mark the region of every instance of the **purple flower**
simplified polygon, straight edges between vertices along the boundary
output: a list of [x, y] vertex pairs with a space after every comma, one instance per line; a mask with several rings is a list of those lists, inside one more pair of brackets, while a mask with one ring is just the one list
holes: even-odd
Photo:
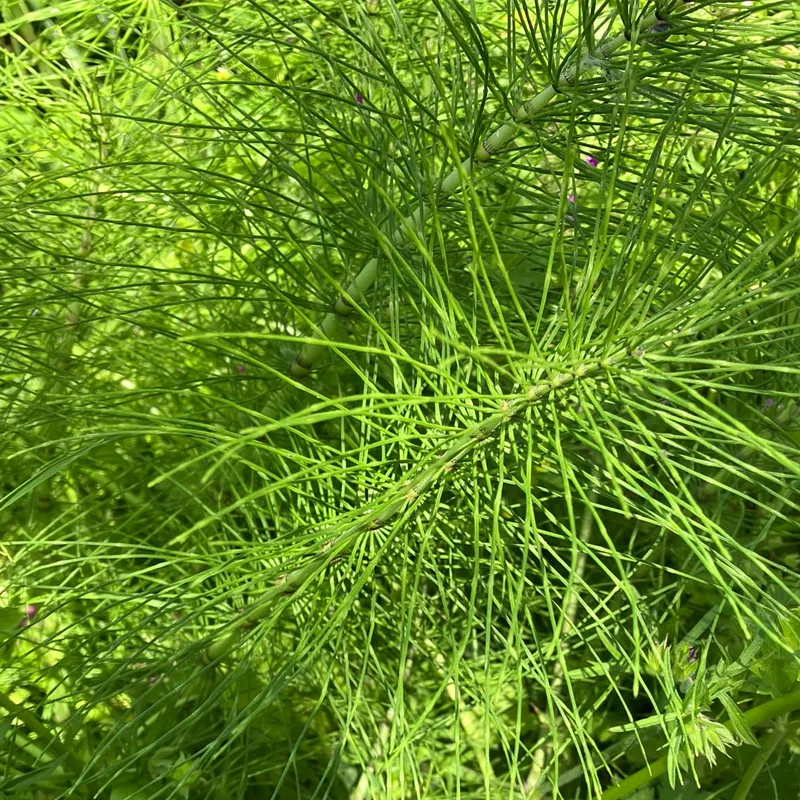
[[586, 156], [585, 161], [589, 166], [593, 167], [597, 167], [599, 163], [597, 159], [595, 157], [591, 156]]
[[37, 606], [33, 604], [29, 604], [25, 610], [25, 614], [20, 622], [20, 627], [27, 627], [33, 620], [37, 612]]
[[698, 658], [698, 654], [697, 649], [693, 646], [688, 647], [687, 660], [690, 665], [695, 662]]
[[363, 97], [360, 93], [356, 92], [354, 95], [355, 102], [359, 105], [363, 105]]
[[572, 222], [574, 221], [574, 217], [571, 215], [567, 215], [566, 218], [567, 221]]
[[239, 364], [236, 368], [239, 374], [241, 374], [245, 373], [245, 367], [246, 366]]
[[569, 203], [574, 204], [576, 200], [576, 198], [575, 194], [570, 193], [567, 198]]
[[763, 408], [770, 408], [774, 406], [775, 402], [774, 398], [769, 397], [764, 400], [763, 404]]

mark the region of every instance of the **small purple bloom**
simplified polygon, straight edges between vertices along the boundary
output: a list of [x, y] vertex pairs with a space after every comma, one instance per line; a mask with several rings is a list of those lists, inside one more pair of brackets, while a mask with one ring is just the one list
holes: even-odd
[[33, 604], [29, 604], [25, 610], [25, 614], [20, 623], [20, 627], [27, 627], [33, 620], [37, 612], [37, 606]]
[[566, 220], [570, 222], [574, 222], [574, 217], [570, 215], [566, 215]]
[[245, 366], [240, 364], [238, 365], [237, 366], [237, 370], [239, 374], [241, 374], [245, 373]]
[[591, 156], [586, 156], [585, 160], [588, 165], [592, 167], [597, 167], [599, 163], [598, 161], [595, 157]]
[[354, 95], [355, 102], [359, 105], [363, 105], [363, 97], [360, 93], [356, 92]]
[[690, 665], [695, 662], [698, 658], [698, 654], [697, 649], [693, 646], [688, 647], [687, 660]]
[[765, 399], [763, 404], [763, 408], [770, 408], [774, 406], [775, 402], [774, 398], [769, 398], [769, 397]]
[[570, 193], [567, 198], [569, 203], [574, 204], [576, 200], [576, 198], [575, 194]]

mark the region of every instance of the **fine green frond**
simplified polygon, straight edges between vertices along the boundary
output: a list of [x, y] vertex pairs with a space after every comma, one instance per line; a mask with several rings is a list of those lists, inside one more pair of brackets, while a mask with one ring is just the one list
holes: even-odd
[[663, 797], [678, 796], [680, 784], [734, 800], [740, 782], [758, 792], [774, 761], [796, 791], [800, 659], [800, 280], [798, 3], [563, 0], [182, 0], [14, 2], [3, 5], [0, 121], [2, 270], [0, 277], [3, 487], [0, 502], [0, 793], [9, 797], [206, 798], [620, 798], [664, 774]]

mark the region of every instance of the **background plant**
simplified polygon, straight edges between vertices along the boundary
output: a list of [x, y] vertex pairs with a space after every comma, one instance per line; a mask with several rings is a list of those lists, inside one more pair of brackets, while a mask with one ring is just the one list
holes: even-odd
[[525, 0], [304, 2], [69, 2], [56, 7], [27, 0], [3, 5], [2, 209], [3, 469], [0, 687], [3, 793], [23, 797], [616, 797], [794, 797], [798, 791], [798, 515], [798, 164], [797, 2], [659, 3]]

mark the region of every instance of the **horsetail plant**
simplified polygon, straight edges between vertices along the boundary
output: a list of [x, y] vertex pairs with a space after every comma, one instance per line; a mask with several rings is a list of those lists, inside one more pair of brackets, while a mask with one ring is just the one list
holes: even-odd
[[800, 325], [797, 74], [800, 15], [795, 3], [620, 0], [201, 0], [51, 4], [29, 0], [2, 9], [0, 364], [3, 462], [0, 512], [0, 794], [10, 797], [161, 798], [595, 798], [712, 796], [731, 799], [796, 791], [800, 659], [800, 432]]
[[[661, 33], [663, 29], [657, 26], [666, 24], [663, 7], [657, 8], [615, 36], [605, 37], [593, 52], [581, 56], [579, 49], [573, 57], [559, 72], [554, 82], [543, 89], [534, 97], [519, 106], [513, 114], [513, 118], [481, 141], [473, 155], [466, 159], [442, 180], [438, 195], [443, 198], [456, 191], [464, 178], [471, 175], [475, 166], [488, 161], [504, 149], [518, 135], [523, 124], [533, 119], [564, 89], [571, 86], [582, 77], [604, 65], [612, 54], [628, 43], [653, 33]], [[333, 338], [342, 318], [346, 318], [353, 311], [353, 302], [358, 303], [376, 280], [379, 267], [378, 258], [372, 258], [362, 269], [335, 303], [320, 325], [320, 332], [326, 338]], [[327, 349], [324, 343], [310, 342], [305, 345], [292, 364], [291, 371], [294, 377], [306, 377]], [[421, 204], [414, 212], [403, 219], [391, 242], [397, 247], [421, 231], [430, 210]], [[673, 12], [682, 10], [686, 3], [678, 0], [673, 4]], [[586, 160], [590, 166], [598, 167], [598, 160], [590, 156]], [[356, 93], [356, 103], [362, 104], [361, 94]]]

